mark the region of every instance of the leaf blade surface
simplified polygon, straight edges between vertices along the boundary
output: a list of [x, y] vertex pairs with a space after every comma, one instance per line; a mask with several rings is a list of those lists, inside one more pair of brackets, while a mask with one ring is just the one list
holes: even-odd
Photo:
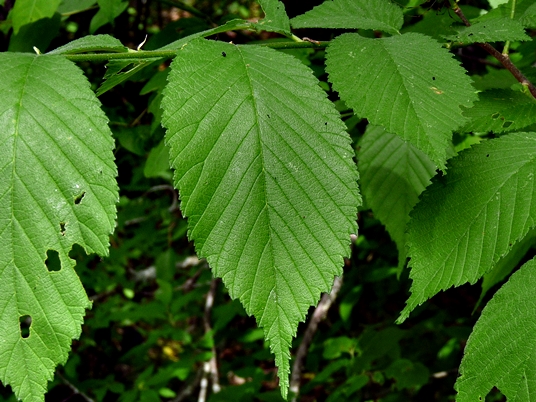
[[353, 154], [348, 136], [338, 114], [306, 67], [293, 57], [270, 49], [201, 40], [195, 40], [184, 46], [173, 63], [163, 101], [163, 124], [167, 129], [166, 140], [170, 148], [170, 162], [175, 171], [175, 183], [180, 192], [182, 212], [188, 217], [189, 237], [194, 240], [199, 255], [207, 258], [215, 275], [222, 278], [233, 298], [239, 298], [249, 314], [255, 315], [276, 358], [283, 395], [288, 390], [289, 348], [299, 321], [303, 320], [309, 306], [317, 302], [321, 292], [330, 290], [335, 275], [340, 275], [343, 256], [349, 253], [349, 234], [356, 230], [355, 218], [360, 200], [357, 188], [357, 171], [352, 161]]
[[[509, 252], [515, 242], [519, 241], [535, 226], [534, 219], [536, 215], [536, 190], [533, 180], [536, 169], [536, 133], [515, 133], [482, 143], [461, 152], [458, 157], [453, 158], [447, 176], [434, 179], [411, 214], [411, 220], [408, 226], [412, 285], [411, 295], [398, 321], [403, 321], [415, 307], [440, 291], [468, 282], [473, 283], [492, 268], [502, 256]], [[456, 215], [456, 223], [451, 221]]]
[[[106, 119], [87, 81], [72, 63], [58, 56], [38, 56], [29, 54], [3, 53], [0, 58], [4, 78], [0, 83], [0, 145], [0, 301], [0, 379], [4, 385], [10, 384], [17, 397], [26, 400], [43, 400], [47, 383], [52, 377], [55, 366], [66, 361], [72, 338], [79, 337], [85, 309], [91, 306], [68, 254], [75, 242], [87, 251], [107, 255], [109, 233], [114, 229], [115, 206], [118, 196], [115, 181], [116, 170], [113, 160], [113, 143]], [[56, 251], [62, 267], [59, 271], [49, 271], [45, 263], [49, 252]], [[22, 339], [18, 319], [23, 316], [30, 316], [32, 321], [29, 336]]]
[[398, 135], [428, 155], [440, 168], [444, 168], [447, 146], [453, 131], [465, 122], [460, 106], [470, 107], [477, 98], [470, 79], [448, 51], [437, 42], [427, 36], [415, 33], [410, 33], [387, 38], [375, 39], [364, 38], [357, 34], [344, 34], [333, 40], [327, 50], [326, 63], [329, 80], [345, 102], [358, 116], [367, 118], [372, 124], [384, 126], [387, 131]]

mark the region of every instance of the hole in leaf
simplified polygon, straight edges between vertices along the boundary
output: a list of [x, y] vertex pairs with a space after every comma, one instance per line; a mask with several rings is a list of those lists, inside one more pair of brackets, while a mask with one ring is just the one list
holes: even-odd
[[85, 191], [79, 194], [80, 195], [75, 196], [74, 201], [75, 205], [81, 204], [80, 203], [84, 197], [85, 195]]
[[435, 80], [436, 79], [434, 75], [432, 78], [432, 80]]
[[510, 127], [513, 123], [513, 121], [505, 121], [502, 126], [504, 128], [506, 128]]
[[32, 321], [32, 319], [30, 315], [24, 315], [19, 318], [20, 326], [21, 337], [24, 338], [28, 338], [30, 334], [30, 329]]
[[221, 53], [223, 57], [226, 57], [226, 53], [224, 52]]
[[59, 223], [60, 227], [60, 232], [63, 237], [65, 234], [66, 228], [66, 224], [65, 222], [61, 222]]
[[49, 272], [50, 271], [59, 271], [61, 268], [61, 263], [58, 252], [54, 250], [48, 250], [47, 253], [47, 259], [45, 260], [45, 264]]
[[497, 113], [495, 113], [490, 116], [494, 119], [500, 118], [499, 117], [500, 114], [496, 112]]

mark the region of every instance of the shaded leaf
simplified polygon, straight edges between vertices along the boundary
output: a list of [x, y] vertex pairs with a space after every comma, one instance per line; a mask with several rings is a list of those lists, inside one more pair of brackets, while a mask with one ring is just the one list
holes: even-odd
[[409, 143], [404, 141], [398, 136], [386, 132], [383, 127], [369, 125], [359, 145], [358, 156], [361, 188], [367, 204], [372, 210], [377, 218], [382, 222], [397, 245], [399, 252], [399, 265], [404, 264], [406, 259], [406, 225], [409, 220], [409, 214], [418, 200], [419, 194], [430, 184], [430, 180], [435, 173], [435, 166], [426, 155]]
[[463, 129], [465, 131], [502, 133], [512, 131], [517, 131], [536, 123], [536, 100], [531, 96], [518, 91], [514, 91], [509, 89], [495, 89], [479, 93], [479, 100], [472, 108], [465, 111], [464, 115], [470, 119]]
[[436, 165], [443, 169], [446, 158], [446, 149], [453, 131], [465, 122], [460, 106], [470, 107], [477, 98], [470, 79], [448, 51], [433, 39], [420, 34], [408, 33], [408, 34], [378, 39], [368, 39], [355, 34], [345, 34], [336, 38], [327, 49], [327, 58], [326, 62], [329, 79], [347, 105], [351, 107], [358, 116], [366, 118], [373, 124], [384, 126], [387, 131], [398, 135], [411, 143], [430, 157]]
[[495, 386], [510, 400], [529, 401], [536, 399], [536, 356], [534, 352], [536, 341], [536, 307], [534, 293], [536, 286], [536, 261], [533, 259], [522, 266], [520, 270], [513, 274], [507, 283], [501, 287], [484, 309], [468, 340], [460, 368], [460, 375], [455, 386], [458, 392], [456, 400], [462, 402], [467, 401], [484, 400], [489, 391]]
[[254, 314], [276, 358], [282, 394], [288, 391], [289, 349], [298, 324], [305, 318], [308, 308], [319, 300], [320, 292], [330, 291], [335, 275], [341, 275], [343, 259], [349, 252], [349, 235], [356, 231], [356, 208], [360, 202], [357, 186], [357, 175], [349, 138], [337, 112], [308, 68], [295, 58], [268, 48], [238, 45], [197, 39], [182, 47], [173, 63], [163, 101], [163, 124], [167, 129], [166, 140], [170, 148], [171, 165], [175, 170], [175, 183], [180, 192], [182, 213], [188, 217], [189, 237], [194, 240], [198, 254], [207, 258], [215, 276], [222, 278], [233, 298], [239, 298], [249, 314]]
[[505, 17], [476, 23], [468, 27], [462, 27], [457, 34], [445, 36], [445, 39], [455, 42], [464, 44], [479, 43], [502, 41], [527, 41], [532, 39], [525, 32], [523, 25], [519, 22]]
[[333, 28], [356, 29], [370, 29], [383, 31], [393, 34], [397, 34], [402, 26], [403, 22], [403, 14], [401, 8], [387, 0], [328, 0], [302, 15], [293, 18], [291, 22], [294, 28]]
[[493, 268], [497, 261], [510, 251], [514, 243], [522, 239], [534, 225], [536, 213], [534, 178], [536, 171], [536, 133], [514, 133], [497, 139], [486, 141], [461, 152], [458, 157], [451, 159], [447, 176], [434, 178], [431, 185], [423, 192], [421, 201], [413, 210], [408, 228], [409, 236], [410, 276], [412, 280], [411, 295], [398, 321], [403, 321], [415, 307], [440, 291], [469, 282], [474, 283], [484, 274]]
[[[85, 309], [91, 305], [73, 268], [74, 262], [68, 254], [74, 243], [79, 244], [89, 253], [107, 254], [109, 233], [113, 232], [118, 191], [115, 182], [116, 169], [112, 152], [114, 143], [105, 116], [81, 71], [63, 57], [8, 53], [0, 53], [0, 61], [3, 77], [0, 83], [0, 161], [0, 300], [0, 379], [4, 385], [10, 384], [18, 399], [41, 401], [56, 366], [66, 361], [72, 339], [79, 336]], [[22, 315], [32, 317], [28, 338], [21, 338], [19, 319]], [[58, 261], [62, 269], [49, 271], [45, 263], [47, 256]]]
[[43, 18], [52, 18], [61, 1], [62, 0], [17, 0], [14, 5], [11, 15], [14, 33], [17, 34], [22, 26]]
[[101, 27], [108, 23], [114, 23], [115, 18], [117, 17], [127, 9], [128, 5], [128, 1], [120, 0], [97, 0], [99, 7], [98, 11], [91, 20], [89, 30], [92, 35], [95, 32]]

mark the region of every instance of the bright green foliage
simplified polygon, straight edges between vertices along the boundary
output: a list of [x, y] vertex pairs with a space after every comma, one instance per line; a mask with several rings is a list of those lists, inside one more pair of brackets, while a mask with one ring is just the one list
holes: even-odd
[[48, 54], [71, 54], [87, 52], [95, 52], [99, 51], [114, 52], [125, 52], [129, 50], [119, 40], [109, 35], [89, 35], [74, 41], [48, 52]]
[[483, 400], [494, 385], [511, 401], [533, 401], [536, 397], [536, 365], [534, 347], [536, 343], [536, 307], [534, 293], [536, 286], [536, 263], [534, 259], [523, 265], [495, 295], [483, 311], [466, 345], [465, 354], [460, 367], [461, 376], [457, 379], [456, 388], [458, 392], [457, 402]]
[[257, 29], [281, 33], [286, 36], [291, 36], [290, 27], [290, 21], [285, 11], [285, 7], [283, 3], [277, 0], [258, 0], [259, 3], [265, 13], [265, 18], [255, 25], [259, 28]]
[[[0, 61], [3, 78], [0, 82], [0, 161], [0, 312], [0, 379], [3, 384], [10, 384], [18, 397], [28, 401], [41, 401], [56, 365], [66, 361], [72, 338], [78, 338], [85, 309], [91, 306], [73, 267], [75, 263], [67, 255], [76, 242], [89, 253], [107, 254], [108, 238], [114, 227], [115, 206], [118, 196], [115, 181], [116, 169], [112, 152], [113, 143], [106, 119], [80, 70], [62, 57], [9, 53], [1, 53]], [[19, 317], [31, 316], [31, 325], [28, 338], [21, 338]], [[58, 266], [53, 266], [54, 255], [59, 258]], [[44, 261], [49, 257], [48, 268]]]
[[445, 39], [458, 43], [465, 44], [490, 42], [511, 40], [509, 41], [526, 41], [532, 39], [525, 32], [523, 25], [518, 21], [506, 17], [477, 23], [468, 27], [464, 27], [459, 30], [457, 34], [445, 36]]
[[343, 259], [349, 252], [349, 235], [356, 232], [356, 208], [360, 203], [357, 187], [357, 172], [352, 159], [353, 153], [344, 125], [309, 70], [293, 57], [270, 49], [253, 46], [240, 46], [196, 39], [182, 47], [173, 63], [162, 105], [164, 109], [163, 123], [168, 129], [166, 136], [170, 149], [171, 164], [175, 171], [175, 182], [181, 196], [181, 210], [189, 219], [189, 237], [195, 241], [198, 255], [206, 257], [215, 275], [222, 278], [233, 298], [239, 298], [249, 314], [255, 315], [276, 358], [283, 396], [288, 392], [289, 348], [299, 322], [305, 318], [308, 308], [319, 300], [320, 293], [330, 290], [335, 275], [341, 275]]
[[11, 15], [12, 19], [13, 27], [15, 34], [19, 32], [20, 28], [25, 25], [43, 18], [49, 18], [53, 16], [61, 0], [17, 0], [14, 5]]
[[304, 14], [293, 18], [291, 22], [294, 28], [308, 28], [312, 27], [323, 28], [367, 29], [378, 30], [393, 34], [397, 34], [402, 26], [403, 22], [403, 17], [402, 10], [396, 5], [387, 0], [328, 0]]
[[446, 150], [452, 131], [464, 123], [465, 119], [462, 115], [460, 105], [470, 107], [476, 96], [469, 79], [450, 53], [434, 40], [421, 34], [409, 33], [404, 35], [378, 39], [368, 39], [356, 34], [345, 34], [336, 38], [328, 48], [326, 62], [329, 79], [342, 98], [357, 115], [368, 119], [371, 123], [384, 126], [387, 131], [398, 135], [405, 140], [410, 142], [430, 157], [439, 168], [444, 168], [446, 157]]
[[419, 194], [430, 184], [430, 179], [435, 175], [435, 166], [426, 155], [409, 143], [404, 141], [398, 136], [388, 133], [380, 126], [369, 126], [358, 147], [358, 156], [361, 188], [367, 204], [373, 211], [376, 217], [383, 223], [399, 249], [399, 261], [405, 264], [406, 256], [405, 246], [406, 242], [406, 225], [409, 220], [409, 214], [417, 202]]
[[534, 225], [536, 211], [534, 177], [536, 170], [536, 133], [514, 133], [498, 139], [486, 141], [460, 153], [458, 157], [453, 158], [446, 176], [436, 178], [423, 194], [422, 199], [411, 214], [411, 221], [408, 227], [409, 235], [409, 250], [412, 284], [410, 297], [398, 321], [403, 321], [415, 307], [440, 291], [469, 282], [474, 283], [511, 249], [513, 244], [523, 238]]
[[467, 131], [500, 133], [519, 130], [536, 123], [536, 100], [532, 97], [521, 92], [508, 89], [496, 89], [479, 93], [479, 101], [475, 103], [474, 107], [465, 111], [464, 115], [471, 119], [464, 128]]

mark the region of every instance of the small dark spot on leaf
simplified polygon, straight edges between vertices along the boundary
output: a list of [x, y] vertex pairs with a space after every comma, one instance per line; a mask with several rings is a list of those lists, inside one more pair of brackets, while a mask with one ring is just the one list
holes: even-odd
[[326, 121], [325, 123], [326, 127], [328, 123]]
[[65, 229], [66, 224], [65, 222], [61, 222], [59, 223], [60, 227], [60, 232], [63, 237], [65, 234], [66, 227]]
[[498, 118], [500, 114], [497, 112], [491, 115], [491, 116], [493, 119], [497, 119]]
[[271, 115], [267, 114], [267, 117], [270, 118], [270, 116]]
[[474, 34], [473, 33], [469, 33], [468, 36], [473, 36]]
[[85, 191], [79, 194], [80, 195], [75, 196], [74, 201], [75, 205], [81, 204], [80, 203], [84, 197], [85, 195]]
[[48, 250], [47, 253], [47, 259], [45, 260], [45, 264], [49, 272], [62, 270], [61, 269], [61, 263], [58, 252], [54, 250]]
[[434, 75], [432, 78], [432, 80], [435, 80], [436, 79]]
[[225, 57], [226, 57], [226, 53], [224, 52], [222, 52], [222, 56]]
[[487, 154], [486, 157], [489, 157], [489, 154]]
[[505, 121], [502, 126], [503, 128], [507, 128], [511, 126], [514, 122], [512, 121]]
[[28, 338], [30, 334], [30, 329], [32, 321], [32, 319], [30, 315], [24, 315], [19, 318], [20, 326], [21, 337], [24, 338]]

